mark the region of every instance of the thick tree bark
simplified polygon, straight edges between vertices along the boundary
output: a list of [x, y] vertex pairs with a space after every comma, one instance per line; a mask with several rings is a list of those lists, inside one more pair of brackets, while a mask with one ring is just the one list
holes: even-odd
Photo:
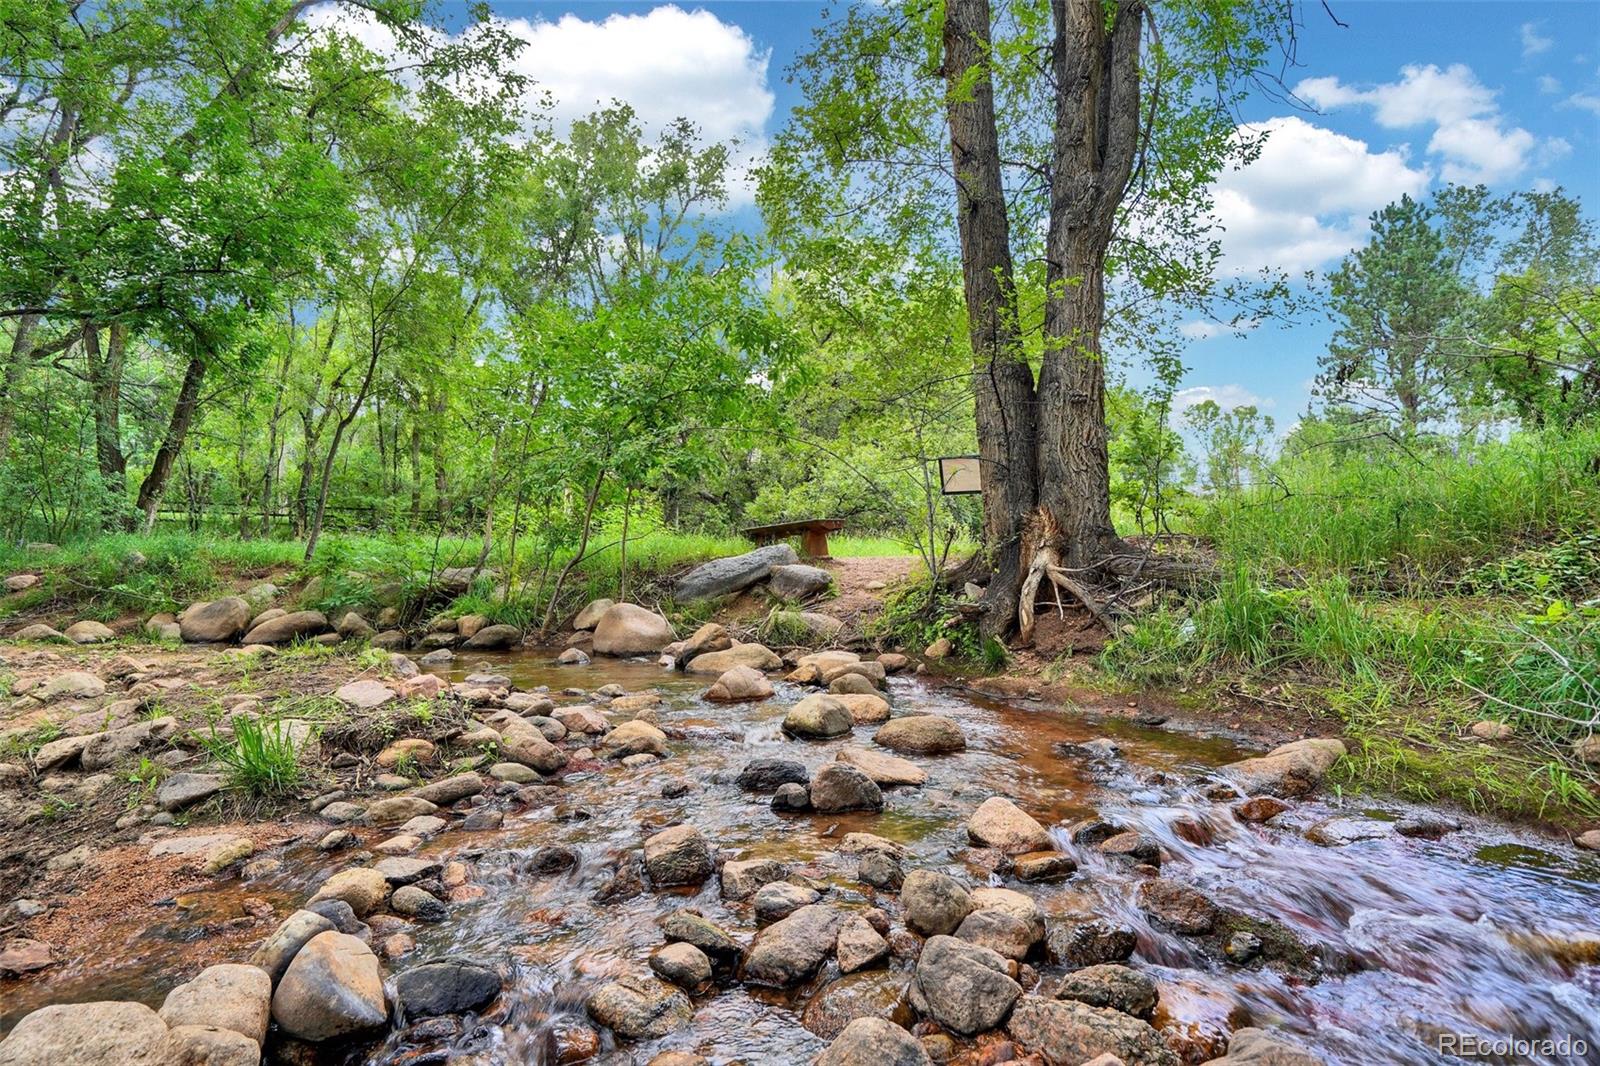
[[125, 508], [126, 462], [120, 443], [120, 402], [126, 346], [126, 329], [115, 322], [109, 327], [106, 350], [101, 350], [99, 326], [85, 322], [83, 342], [92, 401], [98, 469], [103, 483], [117, 500], [117, 513], [121, 514]]
[[143, 529], [147, 533], [153, 529], [158, 509], [176, 460], [181, 450], [193, 421], [206, 368], [203, 358], [196, 356], [190, 359], [164, 436], [149, 473], [141, 484], [136, 505], [144, 514]]
[[1081, 568], [1101, 560], [1120, 545], [1111, 520], [1105, 413], [1105, 372], [1101, 336], [1105, 314], [1104, 262], [1140, 138], [1139, 51], [1144, 9], [1141, 0], [1119, 0], [1109, 29], [1101, 0], [1052, 0], [1056, 97], [1050, 213], [1047, 235], [1046, 345], [1039, 379], [1038, 476], [1040, 505], [1051, 512], [1064, 537], [1062, 560], [1068, 568]]
[[1022, 573], [1022, 530], [1036, 500], [1034, 381], [1018, 340], [1016, 300], [991, 77], [989, 73], [990, 11], [988, 0], [948, 0], [943, 30], [944, 70], [948, 90], [947, 115], [955, 177], [964, 286], [975, 365], [974, 382], [976, 424], [982, 468], [985, 539], [993, 567], [980, 626], [985, 635], [1000, 636], [1013, 625]]

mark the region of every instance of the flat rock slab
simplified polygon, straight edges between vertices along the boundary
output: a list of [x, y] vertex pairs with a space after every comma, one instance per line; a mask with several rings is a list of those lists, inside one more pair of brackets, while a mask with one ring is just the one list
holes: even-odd
[[203, 801], [222, 791], [226, 786], [226, 780], [221, 774], [179, 773], [166, 778], [157, 790], [157, 802], [163, 811], [173, 812]]
[[798, 563], [798, 557], [793, 548], [786, 544], [777, 544], [759, 548], [741, 555], [714, 560], [697, 567], [682, 578], [674, 588], [673, 599], [680, 603], [732, 594], [767, 578], [774, 567]]
[[373, 710], [397, 698], [396, 694], [383, 683], [371, 679], [351, 682], [340, 687], [334, 694], [337, 699], [359, 710]]

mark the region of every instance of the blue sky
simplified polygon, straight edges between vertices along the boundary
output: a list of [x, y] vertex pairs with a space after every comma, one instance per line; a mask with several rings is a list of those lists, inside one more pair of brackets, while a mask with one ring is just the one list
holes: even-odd
[[[1333, 268], [1342, 254], [1363, 240], [1367, 214], [1403, 193], [1424, 194], [1447, 180], [1483, 182], [1499, 192], [1561, 185], [1600, 211], [1600, 4], [1585, 2], [1418, 2], [1329, 0], [1339, 27], [1314, 0], [1305, 4], [1297, 68], [1285, 79], [1311, 107], [1298, 109], [1263, 95], [1248, 102], [1242, 119], [1273, 130], [1259, 162], [1221, 182], [1217, 193], [1229, 269], [1246, 271], [1266, 264], [1297, 272]], [[530, 41], [521, 68], [558, 98], [558, 113], [577, 115], [610, 98], [626, 99], [652, 124], [686, 113], [715, 138], [742, 138], [751, 154], [782, 125], [798, 94], [784, 72], [824, 13], [821, 4], [748, 0], [697, 4], [493, 2], [493, 8]], [[1319, 316], [1287, 330], [1269, 325], [1239, 338], [1202, 321], [1186, 322], [1189, 370], [1179, 402], [1257, 403], [1285, 427], [1303, 410], [1330, 325]]]

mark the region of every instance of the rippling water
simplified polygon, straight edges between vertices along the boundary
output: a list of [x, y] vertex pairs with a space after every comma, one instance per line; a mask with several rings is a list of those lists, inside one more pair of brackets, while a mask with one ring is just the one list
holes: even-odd
[[[936, 712], [957, 719], [968, 735], [967, 753], [921, 761], [931, 776], [925, 788], [889, 790], [883, 815], [777, 815], [762, 796], [739, 792], [732, 778], [751, 757], [783, 753], [817, 768], [845, 744], [870, 742], [871, 726], [837, 742], [802, 742], [783, 739], [778, 723], [802, 691], [786, 685], [766, 704], [714, 705], [698, 699], [708, 682], [638, 662], [555, 669], [547, 652], [492, 659], [521, 686], [657, 688], [667, 700], [657, 713], [673, 739], [673, 757], [642, 769], [613, 768], [567, 775], [562, 805], [510, 814], [496, 833], [445, 833], [422, 852], [470, 860], [487, 897], [453, 908], [449, 921], [416, 929], [419, 959], [448, 952], [513, 963], [514, 983], [494, 1013], [457, 1039], [452, 1063], [552, 1063], [562, 1028], [583, 1024], [587, 991], [611, 976], [639, 971], [660, 940], [654, 919], [678, 906], [693, 906], [743, 939], [755, 931], [747, 904], [724, 903], [714, 880], [692, 895], [645, 894], [619, 903], [592, 900], [616, 857], [662, 826], [688, 820], [732, 858], [778, 857], [831, 884], [835, 903], [869, 905], [872, 891], [854, 881], [853, 860], [833, 852], [843, 834], [861, 829], [902, 842], [912, 851], [905, 866], [940, 869], [972, 882], [1006, 883], [974, 863], [965, 835], [966, 815], [989, 794], [1008, 795], [1046, 824], [1081, 868], [1069, 882], [1045, 886], [1007, 883], [1034, 897], [1047, 914], [1089, 910], [1125, 921], [1140, 933], [1134, 963], [1158, 978], [1163, 996], [1155, 1021], [1195, 1057], [1243, 1024], [1283, 1028], [1338, 1064], [1459, 1064], [1438, 1049], [1441, 1034], [1472, 1034], [1488, 1039], [1587, 1039], [1588, 1056], [1514, 1055], [1488, 1061], [1547, 1063], [1600, 1062], [1600, 862], [1516, 828], [1468, 818], [1468, 828], [1433, 842], [1391, 834], [1341, 847], [1321, 847], [1303, 838], [1304, 828], [1336, 814], [1393, 819], [1416, 811], [1402, 804], [1344, 810], [1329, 796], [1297, 804], [1267, 827], [1241, 824], [1198, 783], [1204, 770], [1241, 756], [1230, 744], [1096, 719], [1093, 713], [1010, 707], [904, 678], [890, 683], [895, 713]], [[1066, 825], [1091, 815], [1139, 829], [1161, 842], [1165, 874], [1195, 884], [1228, 908], [1280, 922], [1328, 961], [1327, 974], [1314, 982], [1216, 963], [1183, 939], [1150, 924], [1133, 903], [1139, 875], [1069, 841]], [[597, 1063], [641, 1063], [665, 1047], [695, 1050], [717, 1063], [804, 1063], [826, 1044], [800, 1024], [805, 998], [838, 974], [827, 971], [791, 996], [727, 987], [699, 1001], [692, 1027], [656, 1043], [603, 1049]], [[34, 983], [6, 1013], [57, 1000], [124, 996], [158, 1004], [167, 987], [184, 978], [182, 921], [168, 928], [125, 932], [128, 943]], [[217, 903], [249, 893], [290, 908], [338, 859], [302, 849], [278, 881], [218, 887]], [[576, 847], [583, 860], [571, 873], [543, 879], [518, 873], [521, 858], [551, 842]], [[1098, 737], [1115, 739], [1121, 756], [1098, 762], [1055, 754], [1053, 744]], [[411, 1054], [393, 1035], [385, 1043], [341, 1051], [338, 1061], [400, 1064]], [[680, 777], [697, 786], [679, 799], [662, 798], [662, 785]]]

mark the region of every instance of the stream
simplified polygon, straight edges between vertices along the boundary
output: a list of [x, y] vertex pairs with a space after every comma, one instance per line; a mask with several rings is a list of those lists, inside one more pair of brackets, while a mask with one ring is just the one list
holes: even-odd
[[[688, 821], [728, 858], [778, 858], [831, 887], [826, 900], [842, 907], [896, 906], [854, 879], [855, 858], [836, 852], [844, 833], [865, 831], [899, 842], [910, 851], [904, 865], [1025, 892], [1050, 916], [1086, 911], [1129, 925], [1139, 937], [1131, 964], [1157, 979], [1161, 995], [1153, 1023], [1190, 1062], [1221, 1054], [1229, 1031], [1247, 1024], [1283, 1030], [1336, 1064], [1600, 1063], [1600, 861], [1512, 826], [1472, 817], [1437, 841], [1393, 834], [1324, 847], [1305, 838], [1307, 828], [1337, 815], [1390, 824], [1426, 808], [1325, 794], [1297, 802], [1265, 826], [1241, 823], [1226, 800], [1209, 800], [1203, 771], [1246, 755], [1228, 742], [1138, 726], [1092, 713], [1007, 705], [911, 677], [889, 679], [894, 714], [939, 713], [960, 722], [968, 742], [964, 754], [913, 758], [930, 773], [925, 787], [886, 790], [883, 814], [778, 814], [764, 795], [739, 791], [733, 778], [755, 756], [783, 754], [816, 769], [845, 745], [869, 743], [873, 725], [829, 742], [787, 740], [778, 728], [786, 709], [811, 690], [779, 682], [776, 698], [760, 703], [712, 704], [699, 696], [713, 679], [674, 673], [642, 660], [556, 668], [550, 651], [459, 658], [451, 679], [488, 667], [525, 688], [655, 690], [665, 698], [657, 713], [671, 740], [672, 757], [635, 770], [615, 765], [565, 774], [561, 803], [524, 810], [512, 805], [499, 831], [442, 833], [418, 853], [468, 860], [484, 898], [453, 906], [444, 923], [415, 926], [418, 950], [386, 971], [446, 953], [511, 965], [512, 981], [490, 1014], [451, 1039], [448, 1062], [472, 1064], [560, 1062], [571, 1030], [586, 1026], [585, 995], [613, 976], [646, 972], [645, 959], [663, 941], [655, 919], [679, 907], [693, 907], [746, 942], [757, 928], [748, 902], [723, 901], [715, 877], [693, 893], [650, 892], [605, 903], [593, 899], [619, 856], [662, 827]], [[1163, 875], [1194, 885], [1226, 907], [1280, 923], [1325, 962], [1316, 980], [1223, 962], [1149, 920], [1133, 902], [1141, 874], [1071, 840], [1068, 826], [1093, 817], [1137, 829], [1160, 842]], [[804, 1026], [806, 1001], [839, 976], [832, 960], [812, 982], [784, 994], [724, 981], [699, 1000], [691, 1026], [658, 1041], [619, 1046], [603, 1031], [598, 1063], [643, 1063], [663, 1049], [693, 1050], [717, 1064], [803, 1064], [828, 1043]], [[125, 996], [156, 1005], [181, 973], [182, 924], [169, 928], [109, 929], [99, 967], [70, 963], [3, 1009], [7, 1024], [40, 1003]], [[1058, 884], [1025, 884], [991, 873], [966, 838], [967, 815], [988, 795], [1008, 795], [1046, 826], [1080, 871]], [[286, 915], [322, 876], [350, 860], [301, 846], [270, 881], [227, 882], [184, 907], [224, 909], [246, 895], [267, 898]], [[399, 1033], [318, 1060], [393, 1066], [446, 1060], [406, 1044]], [[1468, 1060], [1443, 1053], [1439, 1041], [1467, 1035], [1497, 1041], [1587, 1040], [1587, 1052], [1521, 1047]], [[519, 873], [531, 852], [552, 843], [579, 849], [580, 865], [554, 877]], [[881, 1000], [909, 978], [912, 962], [894, 957], [888, 969], [842, 979]], [[1117, 755], [1062, 754], [1057, 745], [1113, 740]], [[1063, 969], [1036, 959], [1044, 991]], [[684, 781], [686, 793], [665, 799], [662, 786]]]

